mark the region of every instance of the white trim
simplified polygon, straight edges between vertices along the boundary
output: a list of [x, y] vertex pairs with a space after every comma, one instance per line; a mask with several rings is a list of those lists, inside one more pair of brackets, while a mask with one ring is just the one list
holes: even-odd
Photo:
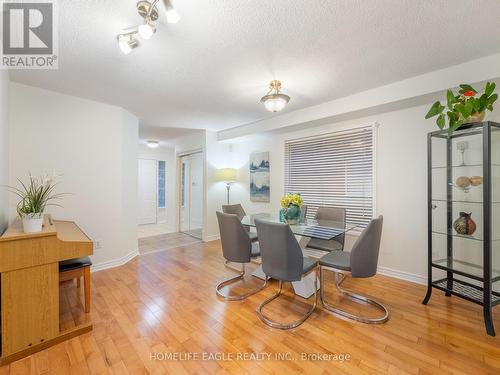
[[378, 267], [377, 272], [382, 275], [392, 277], [406, 281], [422, 285], [427, 285], [427, 277], [393, 269], [385, 267]]
[[134, 258], [139, 255], [139, 250], [137, 249], [120, 258], [113, 260], [94, 265], [91, 266], [91, 272], [96, 272], [104, 270], [121, 266], [127, 263]]
[[372, 147], [373, 151], [372, 156], [372, 174], [373, 172], [372, 181], [372, 214], [373, 218], [378, 218], [377, 191], [377, 160], [378, 146], [379, 130], [380, 124], [376, 121], [372, 126]]
[[218, 234], [216, 235], [205, 236], [205, 238], [203, 238], [203, 242], [208, 242], [215, 241], [220, 239], [220, 235]]

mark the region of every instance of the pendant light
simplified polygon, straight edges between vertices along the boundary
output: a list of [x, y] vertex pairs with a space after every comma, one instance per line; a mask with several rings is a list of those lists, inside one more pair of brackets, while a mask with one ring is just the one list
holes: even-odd
[[287, 104], [290, 100], [290, 96], [280, 93], [281, 87], [281, 82], [278, 80], [273, 80], [270, 84], [270, 90], [265, 96], [261, 98], [261, 103], [263, 103], [266, 109], [271, 112], [278, 112], [284, 109]]

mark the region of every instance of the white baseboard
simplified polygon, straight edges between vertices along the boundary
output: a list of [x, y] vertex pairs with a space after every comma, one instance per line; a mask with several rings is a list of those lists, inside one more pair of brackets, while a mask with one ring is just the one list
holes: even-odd
[[91, 266], [91, 272], [96, 272], [111, 268], [113, 268], [121, 266], [127, 263], [134, 258], [139, 255], [139, 253], [138, 249], [137, 249], [122, 257], [117, 259], [97, 264]]
[[393, 269], [385, 267], [378, 267], [377, 272], [382, 275], [388, 276], [415, 283], [423, 285], [427, 285], [427, 277]]
[[206, 236], [203, 240], [203, 242], [208, 242], [218, 240], [220, 239], [220, 236], [218, 235], [212, 235], [210, 236]]

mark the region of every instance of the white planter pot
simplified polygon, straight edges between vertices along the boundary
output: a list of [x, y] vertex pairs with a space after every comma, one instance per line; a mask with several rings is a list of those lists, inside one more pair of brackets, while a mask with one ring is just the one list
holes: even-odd
[[33, 233], [40, 232], [42, 231], [43, 217], [43, 213], [38, 213], [40, 214], [31, 214], [23, 216], [22, 221], [24, 233]]

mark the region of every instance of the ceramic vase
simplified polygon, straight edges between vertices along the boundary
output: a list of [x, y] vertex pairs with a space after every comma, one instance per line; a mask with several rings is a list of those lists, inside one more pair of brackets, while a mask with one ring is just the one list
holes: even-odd
[[470, 213], [460, 212], [460, 217], [454, 222], [453, 226], [455, 230], [458, 234], [465, 235], [471, 235], [475, 232], [477, 227], [475, 222], [474, 221], [471, 217], [472, 213]]
[[291, 204], [288, 208], [284, 209], [282, 209], [283, 215], [284, 220], [289, 224], [296, 224], [300, 222], [301, 214], [301, 209], [298, 205]]

